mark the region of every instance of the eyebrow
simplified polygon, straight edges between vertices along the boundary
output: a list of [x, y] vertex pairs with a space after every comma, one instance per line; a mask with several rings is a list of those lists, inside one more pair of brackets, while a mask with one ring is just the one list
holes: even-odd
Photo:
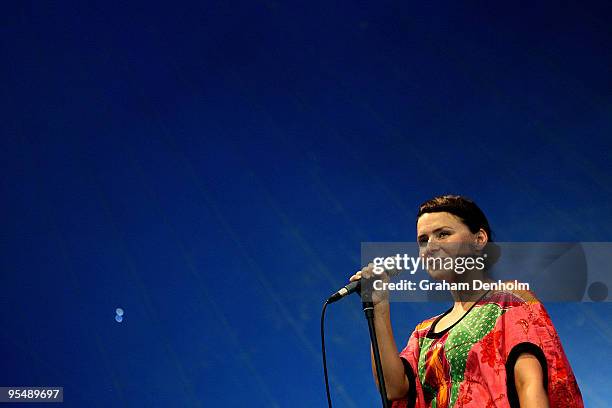
[[[431, 232], [434, 233], [435, 233], [445, 228], [447, 228], [453, 230], [453, 228], [448, 226], [441, 226], [443, 227], [436, 228], [436, 229]], [[422, 238], [427, 236], [426, 234], [422, 234], [417, 237], [417, 241], [421, 239]]]

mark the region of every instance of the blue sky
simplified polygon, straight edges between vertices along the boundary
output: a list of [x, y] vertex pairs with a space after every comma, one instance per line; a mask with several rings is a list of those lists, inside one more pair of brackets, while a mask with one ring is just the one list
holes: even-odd
[[[553, 3], [492, 5], [320, 2], [306, 4], [271, 2], [195, 2], [110, 4], [103, 2], [49, 4], [20, 2], [6, 6], [2, 16], [3, 88], [1, 203], [3, 222], [0, 344], [5, 352], [0, 385], [63, 385], [66, 406], [266, 406], [324, 406], [318, 325], [321, 302], [359, 268], [360, 242], [413, 240], [415, 211], [420, 202], [440, 193], [460, 193], [474, 198], [488, 215], [498, 241], [612, 241], [612, 171], [608, 159], [611, 146], [610, 11], [605, 2], [562, 6]], [[589, 407], [603, 407], [612, 397], [610, 304], [547, 304]], [[327, 325], [329, 366], [336, 406], [373, 406], [379, 401], [370, 374], [367, 329], [356, 297], [329, 307]], [[392, 309], [396, 340], [403, 345], [416, 323], [447, 308], [438, 304], [400, 304]], [[126, 310], [122, 324], [113, 320], [116, 307]]]

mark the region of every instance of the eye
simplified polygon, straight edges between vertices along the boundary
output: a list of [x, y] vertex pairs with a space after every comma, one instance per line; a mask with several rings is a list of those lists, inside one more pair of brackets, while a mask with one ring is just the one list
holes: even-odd
[[451, 233], [447, 231], [441, 231], [438, 233], [438, 237], [440, 238], [444, 238], [451, 235]]
[[419, 247], [423, 247], [427, 245], [428, 239], [427, 237], [421, 237], [418, 239], [418, 243]]

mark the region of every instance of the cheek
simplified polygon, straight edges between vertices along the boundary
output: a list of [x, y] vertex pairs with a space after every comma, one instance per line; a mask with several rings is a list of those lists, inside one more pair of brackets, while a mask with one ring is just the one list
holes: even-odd
[[464, 255], [472, 253], [471, 244], [473, 239], [470, 234], [455, 234], [449, 238], [444, 245], [444, 251], [451, 256]]
[[458, 244], [455, 244], [451, 242], [448, 242], [440, 246], [440, 252], [439, 256], [444, 257], [455, 257], [459, 252], [459, 248]]
[[448, 242], [461, 243], [467, 243], [472, 242], [473, 238], [472, 234], [468, 232], [458, 232], [460, 233], [456, 233], [449, 237]]

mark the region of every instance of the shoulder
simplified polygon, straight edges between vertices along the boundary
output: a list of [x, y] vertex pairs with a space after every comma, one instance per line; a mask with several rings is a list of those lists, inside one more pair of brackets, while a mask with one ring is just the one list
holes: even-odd
[[496, 304], [503, 309], [507, 309], [519, 306], [532, 305], [541, 305], [540, 301], [535, 294], [535, 293], [530, 290], [523, 290], [512, 285], [513, 281], [504, 282], [506, 286], [500, 289], [491, 289], [479, 303], [484, 304], [489, 304], [491, 303]]
[[503, 333], [505, 344], [510, 347], [507, 351], [514, 346], [524, 342], [529, 342], [541, 347], [544, 342], [553, 340], [558, 343], [558, 337], [553, 323], [545, 307], [532, 291], [526, 290], [500, 290], [491, 292], [481, 301], [487, 304], [493, 304], [497, 306], [499, 311], [497, 321], [492, 331]]

